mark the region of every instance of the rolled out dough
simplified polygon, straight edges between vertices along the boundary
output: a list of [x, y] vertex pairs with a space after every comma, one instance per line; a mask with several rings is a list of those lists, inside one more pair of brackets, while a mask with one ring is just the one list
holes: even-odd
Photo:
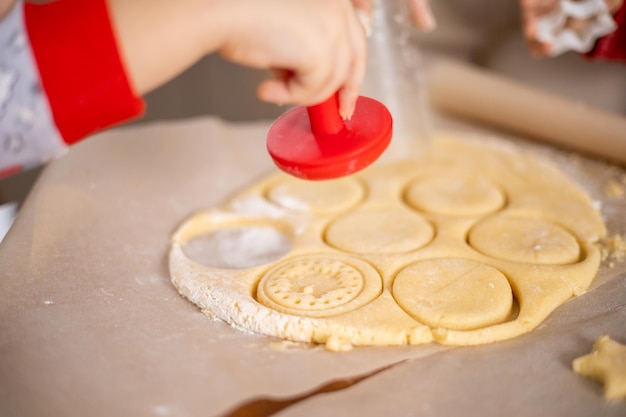
[[[237, 194], [221, 208], [193, 214], [174, 234], [170, 255], [170, 275], [179, 292], [206, 312], [239, 328], [294, 341], [325, 343], [327, 347], [358, 345], [396, 345], [435, 342], [453, 345], [483, 344], [515, 337], [533, 329], [568, 298], [583, 293], [596, 274], [601, 259], [597, 241], [607, 234], [601, 218], [584, 192], [551, 165], [512, 146], [440, 135], [426, 153], [417, 158], [372, 167], [351, 177], [327, 182], [305, 182], [277, 172]], [[266, 263], [228, 267], [218, 260], [202, 264], [189, 257], [186, 248], [190, 241], [235, 228], [272, 228], [292, 243], [288, 250], [271, 247], [278, 239], [262, 239], [267, 233], [247, 233], [246, 248]], [[264, 251], [277, 256], [264, 258]]]

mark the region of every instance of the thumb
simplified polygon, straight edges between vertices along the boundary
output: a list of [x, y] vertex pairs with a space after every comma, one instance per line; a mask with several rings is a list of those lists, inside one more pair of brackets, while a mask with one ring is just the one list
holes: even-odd
[[257, 88], [257, 97], [262, 101], [282, 105], [292, 103], [292, 96], [288, 85], [288, 81], [283, 79], [278, 78], [276, 79], [272, 79], [266, 80], [260, 83]]

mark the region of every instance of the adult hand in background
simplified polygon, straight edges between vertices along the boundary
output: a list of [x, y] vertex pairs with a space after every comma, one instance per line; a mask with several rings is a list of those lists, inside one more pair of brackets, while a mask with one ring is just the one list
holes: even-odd
[[[543, 16], [555, 10], [560, 0], [520, 0], [523, 32], [530, 50], [532, 54], [538, 57], [549, 56], [552, 52], [552, 44], [539, 41], [537, 38], [537, 24], [539, 19]], [[571, 17], [567, 17], [564, 28], [569, 29], [577, 33], [583, 33], [587, 28], [590, 23], [590, 19], [578, 19]], [[621, 7], [623, 0], [604, 0], [609, 13], [613, 14]]]

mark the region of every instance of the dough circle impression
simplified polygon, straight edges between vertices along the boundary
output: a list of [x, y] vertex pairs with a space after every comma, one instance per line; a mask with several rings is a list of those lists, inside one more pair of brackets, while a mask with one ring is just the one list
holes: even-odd
[[396, 301], [407, 313], [431, 327], [466, 330], [470, 330], [503, 322], [511, 315], [513, 304], [512, 290], [505, 276], [495, 268], [470, 260], [452, 258], [444, 259], [425, 260], [410, 265], [401, 271], [395, 279], [393, 286], [393, 294]]
[[470, 232], [469, 241], [474, 248], [486, 255], [516, 262], [522, 262], [540, 264], [565, 264], [577, 262], [580, 255], [580, 248], [574, 236], [562, 227], [542, 219], [507, 216], [497, 216], [485, 220], [477, 224]]
[[477, 215], [489, 213], [499, 209], [505, 204], [505, 198], [501, 190], [492, 182], [486, 178], [465, 173], [458, 173], [454, 175], [447, 173], [441, 173], [440, 175], [416, 181], [408, 187], [406, 197], [407, 201], [412, 207], [429, 212], [453, 215]]
[[418, 249], [431, 241], [434, 234], [433, 228], [420, 214], [401, 208], [379, 208], [374, 210], [364, 210], [351, 212], [341, 216], [331, 223], [326, 232], [326, 241], [332, 246], [344, 251], [358, 253], [395, 253]]
[[329, 256], [317, 256], [313, 255], [292, 260], [279, 264], [264, 275], [259, 284], [257, 294], [259, 301], [269, 307], [282, 312], [312, 317], [319, 317], [335, 315], [356, 309], [369, 302], [381, 292], [382, 282], [377, 272], [365, 262], [345, 257]]
[[[201, 211], [188, 218], [173, 235], [169, 259], [170, 276], [178, 291], [205, 312], [237, 328], [293, 341], [323, 343], [330, 349], [344, 349], [348, 346], [421, 344], [434, 342], [451, 345], [476, 345], [509, 339], [531, 331], [566, 300], [584, 293], [596, 275], [601, 259], [597, 242], [607, 234], [602, 218], [587, 194], [551, 164], [534, 155], [489, 141], [440, 135], [433, 140], [427, 152], [413, 158], [384, 165], [376, 164], [348, 178], [321, 182], [306, 182], [278, 172], [249, 185], [218, 208]], [[208, 235], [215, 238], [234, 236], [228, 229], [246, 231], [235, 235], [240, 244], [220, 240], [213, 245], [225, 259], [205, 265], [187, 256], [183, 248], [190, 242]], [[243, 262], [249, 253], [254, 262]]]
[[313, 182], [289, 177], [282, 179], [271, 185], [267, 192], [267, 198], [272, 202], [287, 209], [305, 211], [334, 212], [344, 210], [356, 204], [363, 197], [363, 190], [360, 184], [351, 178], [343, 178], [332, 181]]

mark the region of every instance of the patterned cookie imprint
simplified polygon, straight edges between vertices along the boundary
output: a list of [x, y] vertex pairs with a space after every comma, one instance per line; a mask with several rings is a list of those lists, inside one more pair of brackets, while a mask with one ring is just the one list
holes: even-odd
[[[350, 177], [331, 181], [313, 182], [298, 180], [281, 173], [270, 175], [236, 195], [220, 209], [199, 212], [186, 220], [174, 234], [170, 255], [170, 275], [179, 292], [206, 312], [239, 328], [294, 341], [322, 343], [334, 350], [356, 345], [397, 345], [435, 342], [452, 345], [473, 345], [510, 339], [533, 329], [568, 298], [583, 293], [592, 282], [601, 261], [596, 242], [607, 234], [601, 217], [585, 193], [551, 165], [516, 148], [440, 135], [427, 152], [418, 158], [372, 167]], [[246, 247], [257, 244], [255, 251], [277, 252], [278, 260], [260, 256], [257, 264], [229, 268], [203, 265], [188, 257], [184, 248], [195, 240], [227, 230], [241, 231], [272, 228], [291, 247], [274, 249], [269, 241], [246, 242]]]

